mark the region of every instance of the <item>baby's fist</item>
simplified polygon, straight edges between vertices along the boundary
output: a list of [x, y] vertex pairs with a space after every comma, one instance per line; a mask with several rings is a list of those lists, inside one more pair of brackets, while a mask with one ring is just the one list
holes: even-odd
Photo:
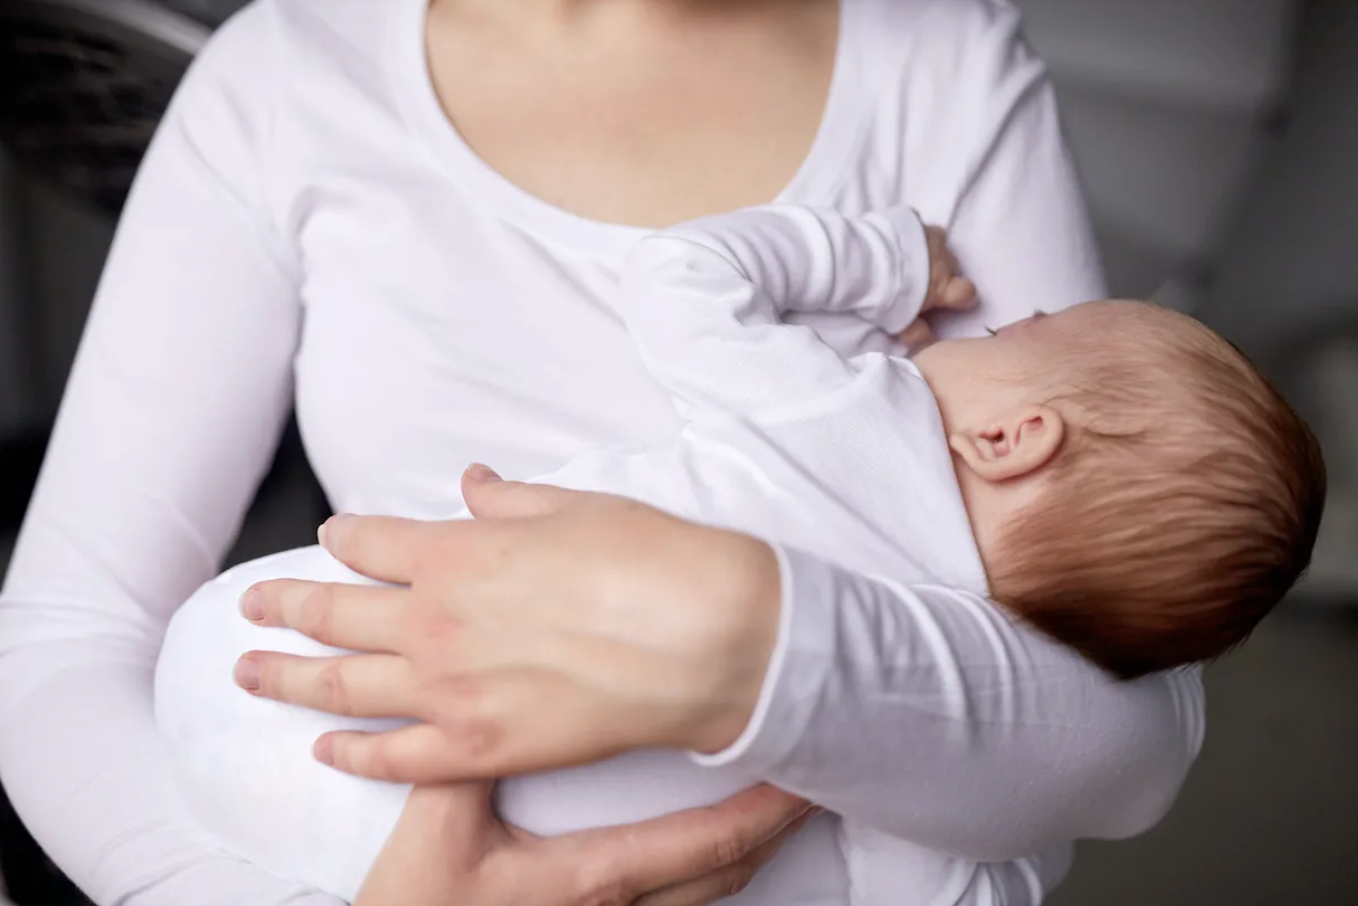
[[929, 323], [923, 316], [928, 313], [941, 310], [963, 310], [971, 308], [977, 300], [976, 287], [971, 281], [959, 275], [959, 263], [949, 247], [947, 232], [942, 227], [925, 225], [924, 229], [930, 262], [927, 291], [918, 318], [898, 335], [898, 339], [913, 352], [933, 342], [934, 336]]
[[976, 299], [976, 288], [971, 281], [959, 275], [959, 263], [948, 245], [948, 236], [946, 230], [937, 226], [924, 226], [930, 261], [929, 285], [921, 313], [942, 309], [966, 309], [971, 307]]

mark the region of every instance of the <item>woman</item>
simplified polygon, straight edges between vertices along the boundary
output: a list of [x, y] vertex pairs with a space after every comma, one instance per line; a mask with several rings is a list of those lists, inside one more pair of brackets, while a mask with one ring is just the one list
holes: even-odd
[[[512, 0], [260, 0], [221, 30], [185, 80], [146, 160], [114, 245], [0, 609], [0, 769], [17, 809], [50, 854], [97, 902], [134, 906], [329, 902], [225, 856], [189, 822], [168, 775], [151, 718], [151, 678], [159, 639], [172, 610], [215, 569], [236, 530], [293, 401], [315, 470], [337, 510], [434, 518], [455, 509], [461, 463], [486, 460], [511, 475], [543, 474], [586, 445], [663, 438], [675, 421], [637, 359], [613, 307], [617, 265], [644, 229], [774, 198], [863, 212], [908, 200], [928, 222], [944, 224], [984, 301], [981, 313], [938, 326], [956, 334], [1105, 295], [1045, 73], [1020, 42], [1016, 12], [1001, 0]], [[1171, 801], [1197, 748], [1201, 705], [1196, 675], [1114, 687], [1088, 666], [1053, 659], [1040, 641], [1016, 634], [1005, 639], [946, 639], [962, 652], [932, 651], [956, 691], [983, 693], [1003, 677], [1007, 700], [961, 767], [921, 756], [913, 787], [954, 790], [957, 806], [943, 837], [968, 855], [1008, 858], [1087, 835], [1120, 836], [1146, 828]], [[546, 870], [517, 874], [507, 901], [569, 906], [572, 895]], [[835, 321], [818, 325], [844, 351], [888, 342], [865, 325]], [[631, 878], [674, 838], [631, 839], [635, 863], [608, 868]], [[616, 854], [617, 838], [542, 853], [541, 860], [578, 860], [581, 847]], [[648, 881], [636, 896], [721, 867], [712, 862]], [[822, 563], [826, 596], [854, 583]], [[912, 810], [904, 804], [889, 818], [909, 831]], [[917, 589], [919, 601], [939, 601], [947, 590]], [[928, 754], [927, 739], [895, 741]]]

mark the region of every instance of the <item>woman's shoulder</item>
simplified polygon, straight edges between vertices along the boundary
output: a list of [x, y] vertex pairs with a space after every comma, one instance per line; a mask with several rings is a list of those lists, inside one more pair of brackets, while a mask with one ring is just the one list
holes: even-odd
[[1021, 34], [1021, 12], [1010, 0], [858, 0], [871, 8], [878, 19], [876, 33], [898, 50], [909, 45], [913, 59], [934, 63], [957, 62], [986, 49], [1013, 43]]
[[[974, 131], [979, 110], [1012, 104], [1020, 93], [1045, 77], [1045, 68], [1024, 39], [1022, 16], [1018, 8], [1008, 0], [858, 0], [870, 8], [875, 19], [867, 31], [867, 58], [875, 60], [872, 84], [894, 86], [890, 102], [910, 111], [910, 119], [924, 131], [953, 128], [969, 133]], [[949, 136], [930, 135], [928, 140], [935, 145]]]
[[370, 0], [253, 0], [227, 20], [212, 36], [191, 66], [190, 77], [228, 87], [238, 91], [255, 91], [278, 95], [299, 84], [298, 74], [307, 73], [306, 83], [327, 70], [360, 64], [366, 59], [377, 60], [386, 46], [383, 41], [399, 3]]
[[[253, 0], [219, 27], [189, 67], [166, 117], [167, 124], [181, 130], [198, 152], [229, 169], [232, 160], [249, 159], [255, 168], [296, 135], [297, 127], [288, 123], [327, 121], [330, 115], [362, 106], [352, 100], [385, 94], [389, 41], [396, 10], [405, 5], [387, 0]], [[319, 116], [304, 115], [318, 107], [324, 108]]]

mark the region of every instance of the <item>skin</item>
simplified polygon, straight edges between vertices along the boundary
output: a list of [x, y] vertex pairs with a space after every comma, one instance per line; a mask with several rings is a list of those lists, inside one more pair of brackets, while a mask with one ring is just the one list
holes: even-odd
[[935, 343], [911, 357], [932, 389], [940, 408], [959, 483], [982, 557], [988, 561], [1002, 529], [1047, 488], [1053, 461], [1079, 422], [1078, 415], [1052, 399], [1059, 388], [1051, 378], [1051, 365], [1089, 348], [1111, 356], [1120, 337], [1151, 336], [1146, 331], [1164, 327], [1165, 314], [1152, 307], [1132, 300], [1083, 303], [1053, 315], [1039, 313], [994, 331], [992, 336]]
[[814, 813], [803, 804], [789, 810], [787, 796], [769, 787], [756, 788], [714, 808], [684, 812], [630, 828], [612, 828], [552, 839], [537, 838], [499, 822], [490, 808], [491, 783], [417, 787], [413, 792], [403, 815], [355, 901], [355, 906], [419, 906], [473, 902], [496, 906], [549, 906], [563, 902], [608, 906], [633, 902], [642, 906], [697, 906], [738, 892], [758, 870]]
[[660, 228], [713, 213], [769, 202], [793, 179], [814, 141], [829, 94], [838, 37], [838, 5], [829, 0], [435, 0], [428, 18], [430, 72], [444, 109], [464, 140], [496, 171], [530, 194], [582, 217], [612, 223]]

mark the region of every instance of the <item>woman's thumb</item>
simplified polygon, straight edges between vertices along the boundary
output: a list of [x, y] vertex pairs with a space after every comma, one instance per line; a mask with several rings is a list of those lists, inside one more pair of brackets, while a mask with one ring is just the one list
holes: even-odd
[[548, 515], [562, 509], [575, 493], [559, 487], [504, 480], [488, 467], [478, 464], [470, 467], [463, 476], [462, 489], [465, 503], [474, 517], [491, 519], [518, 518]]

